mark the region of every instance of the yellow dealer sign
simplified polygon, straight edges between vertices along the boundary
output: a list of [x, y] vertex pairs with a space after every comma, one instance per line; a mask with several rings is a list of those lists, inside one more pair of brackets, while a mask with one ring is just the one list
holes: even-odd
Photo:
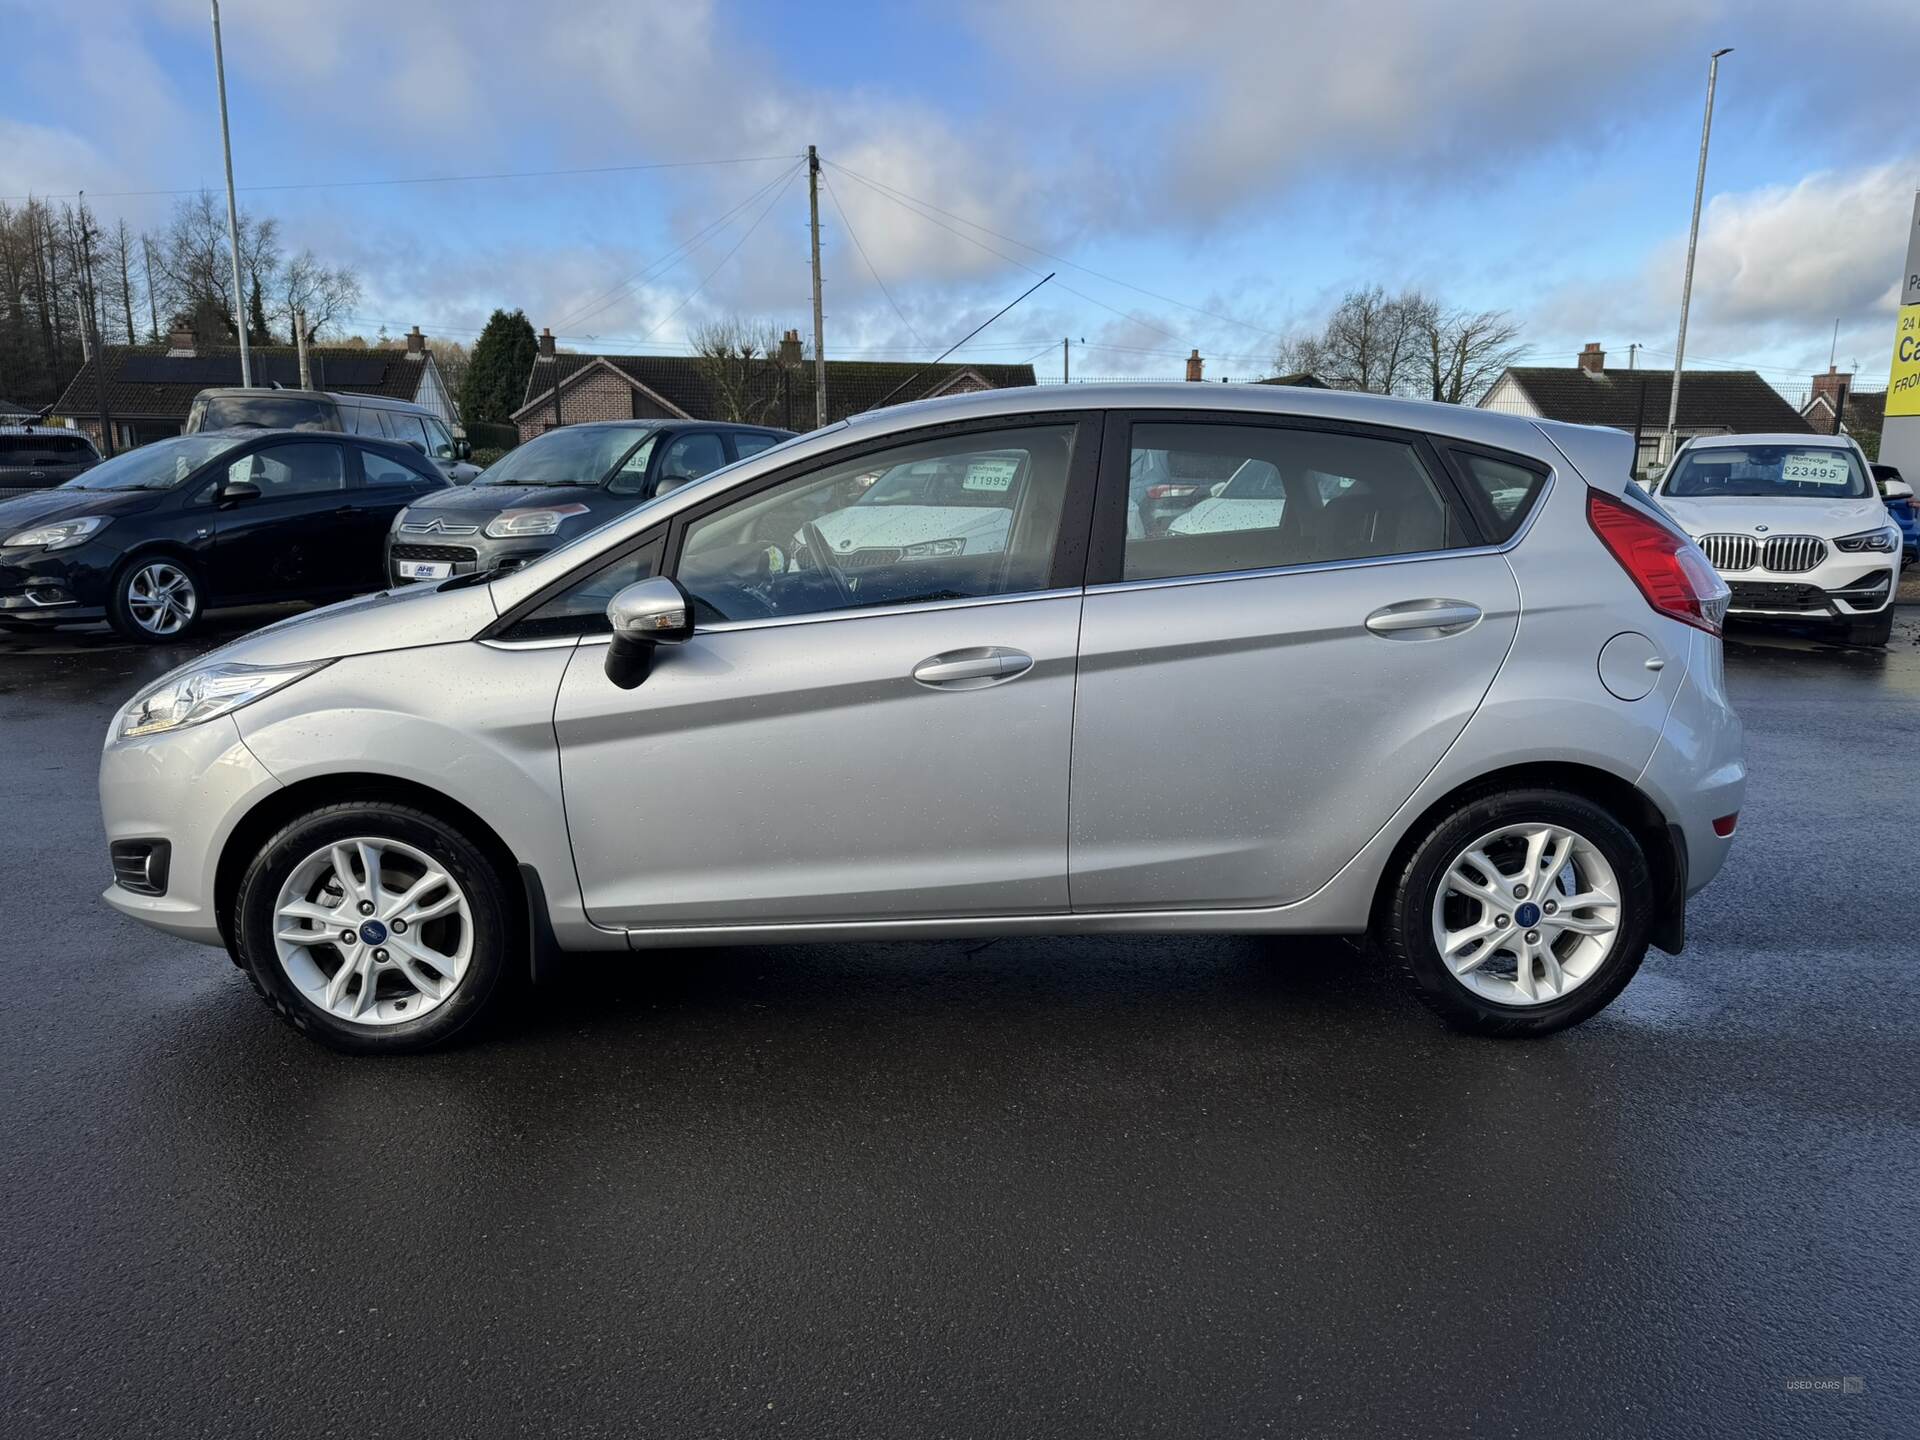
[[1920, 303], [1904, 306], [1899, 312], [1890, 381], [1885, 410], [1887, 416], [1920, 416]]

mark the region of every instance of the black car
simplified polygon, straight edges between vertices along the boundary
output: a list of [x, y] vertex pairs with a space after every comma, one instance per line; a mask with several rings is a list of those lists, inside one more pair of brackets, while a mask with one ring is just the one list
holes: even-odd
[[98, 464], [101, 458], [88, 434], [62, 427], [24, 424], [0, 426], [0, 490], [52, 488], [63, 484]]
[[283, 600], [325, 601], [386, 587], [383, 539], [400, 509], [446, 483], [429, 460], [410, 447], [393, 441], [302, 431], [248, 429], [171, 437], [125, 453], [56, 489], [0, 502], [0, 628], [108, 619], [122, 634], [139, 641], [171, 641], [191, 631], [209, 607]]
[[683, 421], [614, 421], [576, 424], [549, 431], [510, 451], [467, 487], [435, 493], [414, 504], [396, 519], [388, 545], [389, 570], [393, 582], [435, 581], [466, 574], [517, 568], [654, 497], [791, 438], [791, 431], [730, 423]]

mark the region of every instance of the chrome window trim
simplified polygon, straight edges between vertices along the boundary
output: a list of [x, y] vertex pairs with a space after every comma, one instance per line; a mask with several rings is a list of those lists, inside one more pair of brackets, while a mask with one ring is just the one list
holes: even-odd
[[1558, 477], [1558, 467], [1550, 468], [1546, 482], [1522, 524], [1512, 537], [1502, 543], [1317, 562], [1198, 575], [1111, 582], [1086, 587], [1088, 595], [1233, 582], [1261, 578], [1317, 573], [1456, 558], [1502, 555], [1514, 549], [1527, 535], [1550, 499]]
[[604, 640], [610, 638], [606, 636], [588, 637], [577, 635], [561, 635], [513, 640], [494, 638], [481, 639], [478, 643], [494, 649], [507, 651], [536, 650], [574, 647], [589, 638]]
[[[1085, 593], [1080, 587], [1064, 587], [1040, 591], [886, 606], [857, 607], [811, 613], [804, 615], [696, 624], [695, 636], [784, 628], [832, 621], [880, 618], [1046, 600], [1079, 597]], [[582, 646], [607, 643], [612, 636], [598, 634], [576, 637]], [[504, 642], [518, 645], [528, 642]]]

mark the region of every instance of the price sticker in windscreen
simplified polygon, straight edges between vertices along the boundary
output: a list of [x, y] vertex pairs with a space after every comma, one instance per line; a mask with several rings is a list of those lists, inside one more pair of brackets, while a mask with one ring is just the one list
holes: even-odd
[[1845, 486], [1851, 481], [1851, 470], [1846, 456], [1840, 452], [1802, 452], [1789, 455], [1783, 460], [1781, 480], [1791, 483], [1830, 486]]
[[1004, 457], [986, 457], [971, 460], [963, 481], [963, 489], [974, 491], [1003, 492], [1008, 490], [1019, 468], [1019, 459]]

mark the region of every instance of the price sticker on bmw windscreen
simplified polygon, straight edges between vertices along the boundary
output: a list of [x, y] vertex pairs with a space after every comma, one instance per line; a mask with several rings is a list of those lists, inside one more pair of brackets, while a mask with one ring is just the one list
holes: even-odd
[[1845, 486], [1851, 482], [1851, 470], [1847, 457], [1842, 453], [1825, 451], [1790, 454], [1783, 460], [1782, 478], [1784, 482], [1817, 485]]
[[970, 461], [963, 483], [963, 489], [975, 491], [1004, 492], [1008, 490], [1019, 468], [1018, 458], [988, 457]]

